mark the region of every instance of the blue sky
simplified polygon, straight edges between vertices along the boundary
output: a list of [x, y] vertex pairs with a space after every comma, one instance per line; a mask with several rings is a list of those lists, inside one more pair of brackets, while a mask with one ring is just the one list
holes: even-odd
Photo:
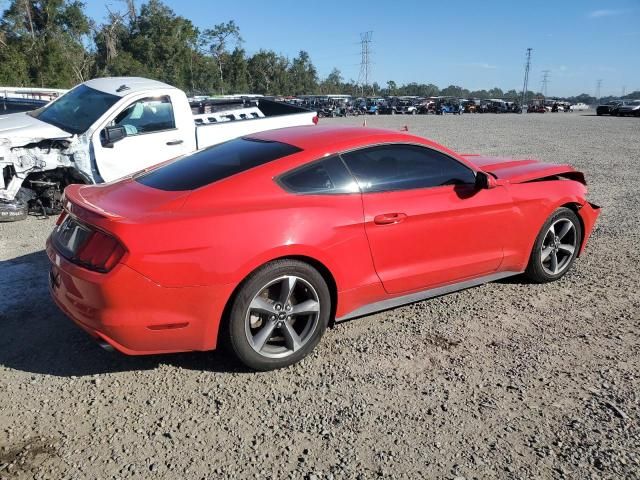
[[[264, 47], [292, 57], [301, 49], [308, 50], [322, 78], [334, 67], [340, 69], [345, 79], [358, 79], [360, 56], [360, 32], [372, 30], [372, 78], [383, 86], [390, 79], [399, 84], [408, 82], [433, 83], [441, 87], [454, 84], [473, 89], [499, 87], [506, 90], [522, 88], [526, 47], [533, 48], [529, 88], [541, 89], [542, 70], [550, 70], [548, 94], [562, 96], [582, 93], [595, 94], [597, 80], [602, 79], [602, 95], [620, 95], [624, 86], [627, 92], [640, 89], [640, 0], [564, 0], [529, 2], [495, 0], [444, 2], [397, 0], [385, 3], [362, 0], [345, 1], [243, 0], [224, 1], [164, 0], [176, 13], [188, 18], [202, 29], [233, 18], [240, 27], [246, 49], [250, 54]], [[104, 1], [86, 0], [88, 14], [98, 21], [104, 20], [106, 10]], [[113, 9], [123, 8], [120, 1], [105, 2]]]

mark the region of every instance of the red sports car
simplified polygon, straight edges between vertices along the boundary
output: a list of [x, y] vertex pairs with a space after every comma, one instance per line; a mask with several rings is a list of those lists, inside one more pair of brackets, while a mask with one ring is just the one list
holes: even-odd
[[316, 346], [329, 324], [522, 273], [537, 283], [557, 280], [566, 273], [585, 246], [600, 209], [587, 201], [584, 176], [569, 166], [456, 153], [429, 140], [400, 132], [373, 129], [311, 126], [271, 131], [227, 142], [163, 164], [114, 183], [92, 186], [72, 185], [66, 189], [65, 209], [46, 245], [51, 263], [50, 282], [53, 299], [76, 323], [103, 343], [129, 355], [212, 349], [224, 344], [247, 366], [263, 371], [297, 363]]

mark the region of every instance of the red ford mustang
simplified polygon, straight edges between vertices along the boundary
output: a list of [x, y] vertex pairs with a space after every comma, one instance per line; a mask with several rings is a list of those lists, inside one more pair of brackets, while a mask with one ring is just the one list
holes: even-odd
[[279, 368], [301, 360], [317, 345], [328, 324], [522, 273], [537, 283], [560, 279], [583, 250], [600, 210], [587, 201], [584, 176], [569, 166], [459, 154], [426, 139], [404, 133], [366, 128], [300, 127], [262, 133], [211, 147], [114, 183], [94, 186], [72, 185], [66, 189], [66, 207], [48, 241], [47, 251], [52, 264], [49, 280], [53, 297], [63, 311], [104, 345], [132, 355], [210, 349], [224, 344], [247, 366], [261, 370]]

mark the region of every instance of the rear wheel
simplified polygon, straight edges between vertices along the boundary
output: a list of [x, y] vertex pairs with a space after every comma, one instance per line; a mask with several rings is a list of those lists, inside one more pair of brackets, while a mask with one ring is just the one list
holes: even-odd
[[530, 279], [535, 282], [542, 283], [556, 280], [564, 276], [574, 262], [579, 250], [582, 237], [581, 225], [577, 216], [572, 210], [562, 207], [555, 211], [544, 224], [536, 239], [525, 274]]
[[250, 276], [240, 289], [235, 298], [223, 331], [223, 340], [241, 362], [252, 369], [264, 371], [285, 367], [298, 362], [310, 353], [319, 342], [327, 327], [331, 311], [331, 299], [327, 285], [320, 273], [308, 264], [297, 260], [284, 259], [275, 261], [265, 265]]

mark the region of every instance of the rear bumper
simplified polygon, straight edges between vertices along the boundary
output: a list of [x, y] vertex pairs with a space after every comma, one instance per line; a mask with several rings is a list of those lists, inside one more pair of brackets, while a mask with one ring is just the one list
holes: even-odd
[[215, 348], [220, 317], [224, 305], [214, 287], [204, 286], [169, 288], [157, 284], [124, 264], [119, 264], [110, 273], [104, 274], [92, 272], [69, 262], [60, 256], [47, 241], [47, 253], [52, 264], [49, 276], [49, 288], [55, 302], [74, 322], [96, 339], [106, 342], [120, 352], [131, 355], [152, 354], [199, 350], [211, 350]]
[[582, 254], [586, 246], [588, 240], [591, 234], [596, 221], [601, 211], [601, 207], [591, 203], [587, 202], [580, 208], [578, 212], [581, 218], [583, 225], [584, 230], [583, 234], [583, 238], [579, 254], [580, 255]]

